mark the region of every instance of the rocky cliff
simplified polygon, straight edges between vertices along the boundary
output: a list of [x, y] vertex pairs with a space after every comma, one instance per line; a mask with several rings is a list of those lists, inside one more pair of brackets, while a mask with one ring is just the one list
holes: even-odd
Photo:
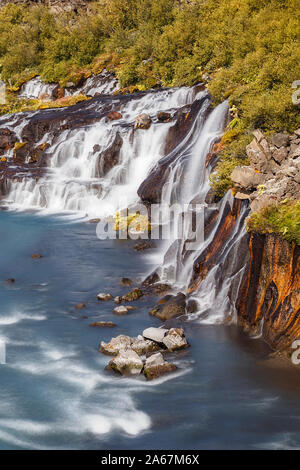
[[240, 287], [236, 305], [239, 323], [249, 328], [256, 333], [260, 332], [263, 338], [273, 349], [281, 351], [287, 349], [295, 339], [300, 337], [300, 246], [288, 242], [275, 234], [264, 235], [258, 234], [251, 234], [249, 240], [250, 256], [247, 264], [247, 268]]

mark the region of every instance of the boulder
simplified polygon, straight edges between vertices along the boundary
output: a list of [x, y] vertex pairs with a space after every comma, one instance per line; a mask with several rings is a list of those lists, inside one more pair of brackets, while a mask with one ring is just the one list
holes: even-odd
[[260, 211], [265, 208], [276, 203], [277, 199], [275, 195], [272, 195], [265, 193], [260, 194], [257, 198], [253, 200], [250, 206], [252, 211], [255, 212]]
[[124, 315], [128, 314], [128, 310], [129, 311], [127, 307], [123, 306], [119, 306], [115, 308], [114, 309], [114, 313], [117, 315]]
[[159, 377], [168, 373], [174, 372], [177, 368], [175, 364], [167, 363], [169, 362], [164, 361], [162, 354], [158, 352], [158, 353], [154, 354], [147, 359], [143, 370], [146, 380], [151, 380], [159, 378]]
[[100, 293], [97, 295], [97, 299], [101, 301], [106, 301], [111, 299], [114, 297], [111, 294], [107, 293]]
[[155, 307], [149, 313], [150, 315], [155, 316], [161, 320], [164, 321], [177, 317], [184, 315], [186, 312], [186, 296], [182, 293], [180, 293], [175, 296], [171, 295], [168, 295], [161, 299]]
[[111, 339], [109, 343], [105, 343], [103, 340], [100, 344], [98, 350], [103, 353], [109, 355], [116, 355], [122, 350], [130, 348], [132, 341], [132, 339], [128, 336], [122, 335], [120, 335], [116, 337]]
[[285, 133], [278, 133], [271, 136], [271, 143], [277, 147], [278, 148], [283, 147], [281, 146], [287, 147], [289, 144], [289, 135]]
[[288, 154], [288, 150], [287, 147], [281, 147], [279, 148], [274, 150], [273, 155], [274, 160], [280, 164], [282, 163], [282, 161], [286, 159]]
[[94, 146], [94, 151], [95, 153], [99, 152], [98, 159], [96, 167], [96, 177], [102, 177], [106, 175], [113, 167], [119, 163], [120, 152], [123, 142], [123, 140], [119, 132], [117, 132], [111, 144], [103, 151], [99, 151], [99, 147]]
[[263, 183], [265, 179], [263, 175], [255, 171], [252, 167], [246, 166], [238, 166], [232, 171], [231, 178], [234, 184], [242, 189], [249, 190]]
[[137, 118], [135, 120], [135, 128], [138, 129], [148, 129], [151, 125], [152, 121], [149, 115], [144, 113], [137, 116]]
[[137, 300], [144, 295], [141, 289], [135, 288], [130, 292], [123, 296], [122, 299], [124, 301], [133, 301]]
[[169, 122], [171, 118], [171, 114], [170, 113], [161, 111], [162, 112], [158, 112], [157, 117], [158, 121], [161, 122]]
[[131, 345], [131, 349], [135, 351], [138, 355], [145, 355], [151, 353], [151, 352], [159, 350], [159, 345], [156, 343], [152, 341], [145, 339], [141, 336], [137, 337], [139, 338], [134, 338], [132, 341]]
[[117, 120], [122, 119], [122, 114], [116, 111], [113, 111], [111, 112], [107, 115], [107, 118], [110, 120]]
[[88, 325], [91, 327], [106, 327], [110, 328], [118, 326], [116, 324], [110, 321], [99, 321], [97, 322], [93, 322]]
[[132, 280], [128, 278], [124, 277], [123, 277], [120, 282], [121, 285], [126, 286], [131, 286], [132, 282]]
[[35, 253], [30, 257], [33, 259], [41, 259], [43, 256], [41, 254]]
[[259, 142], [255, 139], [253, 139], [251, 143], [246, 147], [246, 152], [250, 162], [251, 167], [261, 172], [266, 173], [268, 172], [270, 168], [269, 161], [269, 156], [264, 152], [263, 148]]
[[189, 346], [189, 344], [186, 339], [184, 334], [184, 330], [181, 328], [171, 328], [163, 340], [163, 343], [170, 352], [172, 352], [178, 350], [183, 349]]
[[86, 304], [84, 303], [80, 303], [76, 305], [75, 304], [75, 309], [82, 309], [86, 307]]
[[169, 330], [162, 328], [149, 327], [143, 331], [143, 337], [149, 340], [155, 341], [155, 342], [159, 343], [163, 343], [163, 340], [165, 336], [168, 332]]
[[137, 353], [131, 349], [127, 349], [125, 350], [121, 350], [117, 356], [110, 361], [106, 369], [108, 370], [112, 370], [123, 375], [137, 375], [141, 373], [143, 367], [143, 363]]

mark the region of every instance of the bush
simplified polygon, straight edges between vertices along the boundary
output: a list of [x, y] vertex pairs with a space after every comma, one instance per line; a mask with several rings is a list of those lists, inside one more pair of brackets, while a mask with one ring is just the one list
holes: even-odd
[[267, 207], [260, 212], [252, 213], [247, 220], [247, 230], [265, 234], [268, 233], [276, 233], [290, 242], [294, 242], [299, 245], [300, 243], [300, 201], [283, 201], [281, 204]]

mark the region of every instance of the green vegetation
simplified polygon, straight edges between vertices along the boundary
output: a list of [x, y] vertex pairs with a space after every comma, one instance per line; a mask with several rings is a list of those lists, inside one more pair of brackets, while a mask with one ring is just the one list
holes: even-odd
[[59, 15], [51, 14], [46, 6], [9, 4], [0, 10], [0, 77], [8, 86], [7, 105], [0, 105], [0, 113], [14, 112], [53, 106], [65, 106], [73, 103], [72, 99], [46, 103], [38, 100], [18, 101], [14, 93], [23, 82], [38, 74], [47, 82], [56, 81], [63, 87], [70, 81], [76, 84], [94, 73], [99, 73], [105, 68], [116, 74], [125, 90], [129, 92], [157, 86], [170, 86], [191, 85], [204, 79], [216, 105], [227, 98], [231, 107], [233, 118], [221, 142], [220, 160], [211, 178], [211, 185], [220, 197], [231, 187], [230, 174], [235, 165], [246, 164], [245, 146], [251, 139], [251, 131], [258, 127], [268, 133], [285, 130], [292, 131], [300, 126], [299, 105], [292, 104], [292, 83], [300, 78], [300, 11], [297, 0], [99, 0], [93, 3], [89, 10], [78, 14], [67, 12]]
[[283, 201], [281, 204], [270, 206], [259, 212], [252, 213], [247, 220], [247, 230], [262, 233], [277, 233], [290, 242], [294, 242], [300, 245], [300, 201]]

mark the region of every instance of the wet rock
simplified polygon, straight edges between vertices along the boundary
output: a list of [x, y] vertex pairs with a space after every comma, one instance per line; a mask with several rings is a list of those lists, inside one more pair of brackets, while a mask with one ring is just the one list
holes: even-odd
[[131, 345], [131, 349], [135, 351], [138, 355], [145, 355], [158, 350], [160, 348], [158, 344], [152, 341], [145, 339], [141, 336], [137, 337], [139, 338], [134, 338], [132, 341]]
[[97, 299], [101, 301], [105, 301], [110, 300], [114, 297], [111, 294], [107, 293], [100, 293], [97, 295]]
[[157, 114], [157, 118], [159, 122], [169, 122], [171, 118], [171, 114], [167, 112], [160, 112]]
[[155, 242], [146, 240], [144, 240], [139, 242], [134, 245], [134, 250], [137, 251], [143, 251], [151, 248], [155, 248], [156, 246]]
[[5, 281], [8, 283], [12, 283], [10, 284], [15, 283], [15, 279], [14, 278], [10, 278]]
[[105, 176], [113, 167], [119, 163], [120, 152], [123, 142], [123, 140], [119, 132], [117, 132], [112, 143], [103, 151], [96, 150], [99, 154], [97, 163], [96, 168], [96, 176], [101, 177]]
[[120, 303], [122, 302], [122, 297], [120, 296], [116, 296], [114, 299], [115, 303], [119, 304]]
[[117, 120], [122, 119], [122, 114], [118, 112], [114, 111], [110, 112], [107, 116], [107, 118], [110, 120]]
[[176, 365], [165, 361], [161, 353], [157, 352], [159, 353], [154, 354], [147, 359], [143, 371], [145, 376], [148, 381], [151, 380], [156, 379], [163, 375], [173, 372], [177, 369]]
[[149, 128], [151, 125], [152, 121], [149, 115], [145, 113], [141, 114], [135, 119], [135, 128], [138, 129], [149, 129]]
[[128, 278], [124, 277], [123, 277], [120, 282], [121, 285], [126, 286], [131, 286], [132, 282], [132, 280]]
[[86, 308], [86, 304], [84, 303], [80, 303], [74, 306], [76, 307], [73, 308], [77, 309], [81, 309]]
[[172, 352], [178, 350], [183, 349], [189, 346], [184, 334], [184, 330], [181, 328], [173, 328], [168, 331], [168, 332], [163, 339], [163, 343], [170, 352]]
[[7, 128], [2, 128], [4, 129], [0, 129], [0, 155], [4, 155], [2, 154], [5, 153], [14, 146], [17, 141], [17, 138], [14, 132]]
[[114, 313], [117, 315], [124, 315], [128, 314], [129, 309], [124, 306], [119, 306], [114, 309]]
[[103, 340], [100, 344], [98, 350], [103, 353], [109, 355], [116, 355], [122, 350], [130, 348], [132, 341], [132, 339], [128, 336], [122, 335], [120, 335], [116, 337], [111, 339], [109, 343], [105, 343]]
[[14, 148], [14, 159], [22, 162], [26, 162], [25, 161], [28, 155], [28, 143], [26, 142], [16, 142]]
[[110, 321], [96, 321], [98, 322], [93, 322], [88, 325], [91, 327], [99, 327], [104, 328], [109, 327], [107, 328], [112, 328], [117, 326], [116, 324]]
[[158, 343], [163, 343], [163, 340], [165, 336], [168, 332], [169, 330], [162, 328], [149, 327], [143, 331], [143, 337], [149, 340], [151, 340]]
[[171, 295], [168, 295], [161, 299], [155, 307], [149, 313], [150, 315], [155, 316], [161, 320], [164, 321], [168, 320], [172, 318], [178, 317], [186, 314], [186, 296], [182, 293], [180, 293], [175, 296]]
[[145, 287], [147, 287], [152, 285], [159, 281], [159, 274], [158, 276], [157, 272], [155, 272], [151, 274], [142, 282], [142, 286]]
[[35, 253], [30, 257], [33, 259], [40, 259], [44, 257], [40, 254], [36, 253]]
[[123, 296], [122, 299], [124, 301], [128, 301], [128, 302], [137, 300], [144, 295], [141, 289], [137, 288], [135, 288], [130, 292]]
[[142, 361], [136, 352], [130, 349], [125, 350], [121, 350], [117, 356], [110, 361], [106, 369], [107, 370], [112, 370], [123, 375], [137, 375], [141, 373], [143, 367], [143, 363]]

